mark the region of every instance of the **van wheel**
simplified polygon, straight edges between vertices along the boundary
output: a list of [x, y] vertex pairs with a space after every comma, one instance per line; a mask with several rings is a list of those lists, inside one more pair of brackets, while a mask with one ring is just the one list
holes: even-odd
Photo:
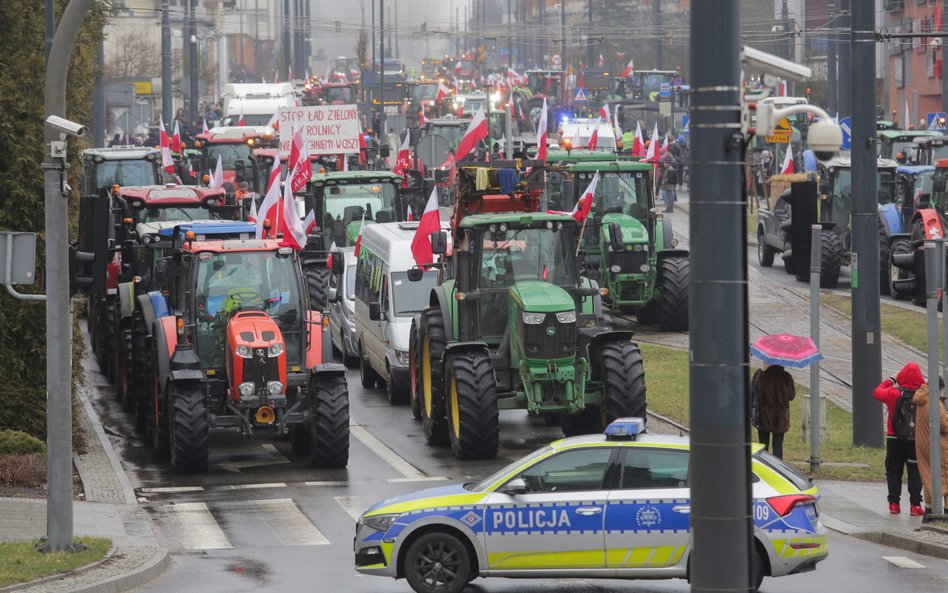
[[401, 380], [397, 380], [389, 367], [388, 372], [388, 380], [386, 383], [386, 392], [388, 401], [390, 405], [402, 405], [408, 403], [410, 395], [406, 387], [405, 381]]
[[359, 348], [359, 363], [361, 384], [364, 389], [371, 389], [380, 384], [380, 378], [376, 372], [372, 369], [370, 364], [366, 358], [362, 344], [360, 341]]

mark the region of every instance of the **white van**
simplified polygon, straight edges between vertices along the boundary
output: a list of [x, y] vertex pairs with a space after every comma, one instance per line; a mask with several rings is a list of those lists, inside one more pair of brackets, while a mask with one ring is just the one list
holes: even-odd
[[410, 246], [419, 222], [368, 224], [363, 232], [356, 268], [355, 291], [355, 324], [357, 355], [360, 361], [361, 381], [364, 388], [386, 385], [389, 403], [407, 403], [409, 399], [409, 333], [413, 315], [427, 307], [431, 289], [437, 285], [439, 277], [438, 269], [426, 271], [420, 281], [410, 282], [406, 272], [415, 266]]
[[247, 126], [266, 126], [269, 122], [273, 115], [277, 113], [280, 107], [293, 107], [296, 103], [296, 91], [291, 83], [236, 83], [225, 85], [221, 98], [224, 120], [228, 125], [235, 125], [242, 116]]

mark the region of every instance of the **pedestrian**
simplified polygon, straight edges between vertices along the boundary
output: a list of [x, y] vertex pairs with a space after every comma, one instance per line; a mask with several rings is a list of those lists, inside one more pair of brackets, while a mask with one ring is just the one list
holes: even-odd
[[765, 364], [755, 372], [752, 382], [756, 389], [756, 395], [758, 399], [758, 418], [755, 426], [758, 433], [758, 441], [764, 445], [766, 449], [779, 458], [783, 459], [783, 446], [784, 434], [790, 429], [790, 412], [789, 403], [794, 399], [796, 394], [794, 382], [790, 374], [780, 365]]
[[922, 505], [922, 487], [916, 459], [916, 444], [914, 439], [899, 438], [893, 428], [893, 420], [896, 416], [898, 400], [903, 391], [915, 392], [925, 381], [918, 363], [908, 362], [894, 378], [890, 377], [878, 385], [873, 392], [873, 397], [887, 406], [887, 427], [885, 469], [888, 491], [887, 497], [890, 514], [899, 514], [901, 510], [902, 475], [907, 472], [910, 512], [911, 516], [921, 516], [924, 512]]
[[[925, 505], [925, 514], [931, 513], [933, 507], [932, 488], [932, 479], [937, 477], [937, 473], [933, 475], [931, 464], [931, 435], [929, 421], [930, 407], [930, 395], [928, 385], [923, 383], [915, 393], [912, 400], [916, 407], [916, 435], [915, 444], [918, 469], [923, 485]], [[945, 407], [944, 380], [940, 376], [939, 381], [939, 425], [941, 453], [941, 492], [944, 498], [943, 504], [948, 507], [948, 411]]]
[[662, 200], [665, 204], [665, 208], [664, 212], [669, 213], [673, 212], [675, 197], [675, 191], [678, 181], [678, 172], [676, 160], [672, 154], [666, 150], [661, 151], [661, 156], [659, 160], [661, 171], [660, 183]]

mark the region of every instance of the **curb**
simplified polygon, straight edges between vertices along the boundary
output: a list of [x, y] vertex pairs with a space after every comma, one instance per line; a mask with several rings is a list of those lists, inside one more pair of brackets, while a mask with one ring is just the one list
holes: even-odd
[[[156, 552], [144, 563], [138, 567], [121, 575], [110, 578], [88, 585], [84, 585], [69, 589], [70, 593], [122, 593], [143, 585], [156, 578], [164, 572], [170, 565], [170, 556], [167, 550], [162, 548], [156, 548]], [[10, 593], [43, 586], [55, 582], [63, 581], [76, 576], [84, 574], [100, 566], [122, 552], [121, 548], [114, 547], [100, 560], [70, 572], [52, 575], [24, 583], [19, 583], [0, 589], [0, 593]]]
[[82, 574], [99, 566], [113, 557], [117, 551], [117, 547], [112, 546], [101, 559], [84, 566], [79, 567], [68, 573], [58, 573], [30, 581], [13, 584], [0, 589], [0, 593], [9, 593], [35, 586], [42, 585], [55, 581], [64, 579], [71, 576]]
[[948, 560], [948, 545], [946, 545], [914, 539], [906, 535], [896, 533], [868, 531], [848, 534], [854, 537], [866, 541], [900, 549], [907, 551], [938, 558]]

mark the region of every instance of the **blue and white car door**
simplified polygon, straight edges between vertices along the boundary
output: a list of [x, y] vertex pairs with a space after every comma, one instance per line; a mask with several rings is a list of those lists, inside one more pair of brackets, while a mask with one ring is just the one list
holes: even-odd
[[489, 495], [485, 502], [484, 531], [485, 545], [490, 571], [513, 571], [555, 569], [605, 569], [605, 554], [603, 525], [608, 493], [602, 486], [613, 450], [610, 446], [569, 450], [547, 457], [525, 469], [511, 479], [523, 479], [527, 486], [527, 493], [513, 495], [503, 492], [503, 486]]
[[690, 490], [688, 486], [688, 452], [668, 449], [650, 449], [643, 447], [626, 447], [622, 461], [622, 472], [618, 486], [609, 493], [605, 522], [605, 534], [607, 565], [609, 569], [650, 569], [671, 567], [681, 563], [688, 549], [690, 538]]

